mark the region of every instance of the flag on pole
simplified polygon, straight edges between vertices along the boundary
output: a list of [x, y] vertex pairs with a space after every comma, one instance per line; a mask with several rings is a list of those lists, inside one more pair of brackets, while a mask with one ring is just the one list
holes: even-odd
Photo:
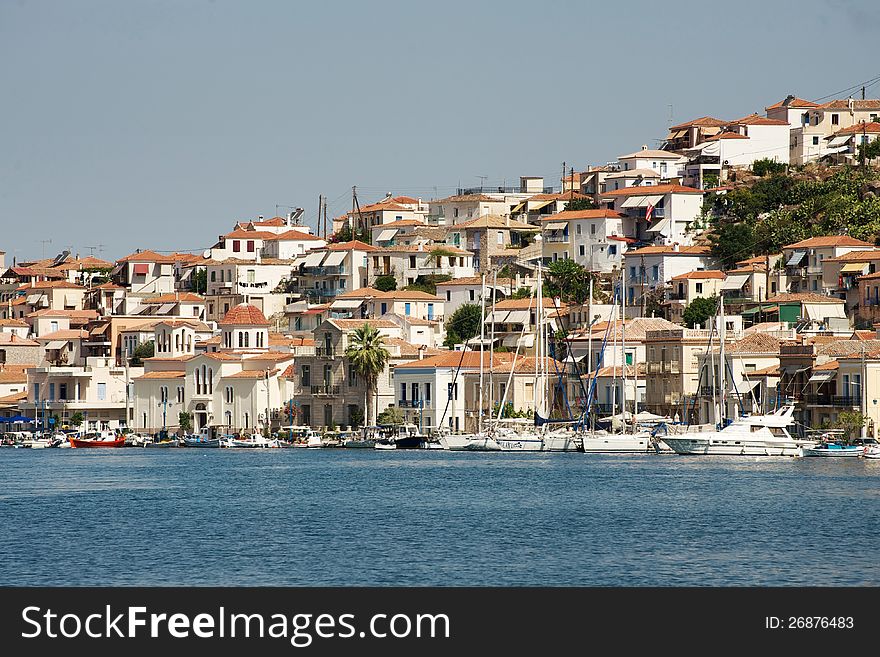
[[646, 221], [650, 222], [651, 221], [651, 217], [654, 209], [654, 205], [650, 203], [647, 207], [646, 212], [646, 216], [645, 214]]

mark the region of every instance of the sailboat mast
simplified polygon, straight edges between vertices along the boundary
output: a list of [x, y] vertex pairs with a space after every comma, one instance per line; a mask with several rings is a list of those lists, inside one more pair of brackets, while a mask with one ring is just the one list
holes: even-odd
[[481, 316], [480, 339], [480, 353], [479, 376], [478, 406], [477, 423], [477, 434], [482, 433], [483, 395], [483, 386], [484, 366], [483, 362], [484, 356], [484, 349], [485, 327], [486, 318], [485, 314], [486, 306], [485, 302], [486, 282], [486, 276], [484, 271], [481, 280]]
[[542, 280], [542, 264], [539, 260], [537, 268], [536, 309], [536, 334], [535, 351], [536, 355], [535, 366], [535, 414], [538, 415], [543, 411], [543, 401], [540, 387], [543, 382], [540, 371], [541, 351], [542, 298], [543, 293]]
[[495, 310], [497, 283], [497, 269], [493, 270], [492, 297], [492, 308], [491, 315], [492, 319], [490, 335], [489, 382], [489, 393], [488, 406], [490, 420], [492, 415], [494, 392], [494, 379], [493, 375], [494, 363], [495, 322]]
[[622, 311], [621, 334], [622, 372], [622, 383], [621, 402], [624, 425], [624, 433], [626, 433], [626, 412], [627, 408], [626, 399], [627, 373], [626, 369], [627, 364], [625, 332], [626, 316], [626, 296], [625, 292], [626, 288], [625, 280], [626, 271], [625, 267], [621, 269], [621, 307]]
[[720, 321], [719, 331], [720, 349], [719, 353], [720, 367], [720, 387], [721, 421], [723, 424], [727, 415], [726, 400], [726, 357], [725, 352], [726, 330], [723, 296], [719, 296], [720, 312], [719, 322]]
[[618, 383], [617, 376], [617, 331], [618, 325], [619, 299], [616, 292], [614, 298], [614, 306], [612, 314], [613, 318], [612, 331], [612, 376], [611, 399], [611, 416], [616, 415], [617, 403], [617, 387]]

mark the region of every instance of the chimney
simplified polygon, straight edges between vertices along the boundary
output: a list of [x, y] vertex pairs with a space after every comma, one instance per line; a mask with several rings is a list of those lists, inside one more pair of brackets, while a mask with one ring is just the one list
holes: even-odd
[[419, 360], [420, 360], [424, 359], [424, 350], [428, 347], [425, 345], [419, 345], [418, 348], [418, 356]]
[[678, 242], [674, 242], [673, 245], [673, 251], [675, 252], [679, 252], [680, 250], [680, 246]]
[[641, 146], [641, 150], [648, 150], [648, 146], [644, 144]]
[[258, 220], [262, 221], [264, 218], [264, 216], [262, 215], [258, 215]]

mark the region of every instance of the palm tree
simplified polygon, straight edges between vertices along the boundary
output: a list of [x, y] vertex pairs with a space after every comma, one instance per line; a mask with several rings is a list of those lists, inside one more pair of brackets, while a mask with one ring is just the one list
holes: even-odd
[[345, 356], [350, 362], [354, 371], [364, 378], [367, 384], [367, 388], [365, 404], [367, 411], [367, 424], [372, 425], [371, 413], [373, 409], [370, 396], [377, 398], [377, 387], [379, 375], [383, 372], [390, 355], [383, 345], [384, 340], [375, 327], [365, 323], [352, 334], [350, 342], [345, 352]]

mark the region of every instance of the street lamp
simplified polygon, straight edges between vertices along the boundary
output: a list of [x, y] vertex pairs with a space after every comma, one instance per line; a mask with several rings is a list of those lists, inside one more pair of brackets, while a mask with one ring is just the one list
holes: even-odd
[[169, 404], [167, 397], [157, 404], [162, 407], [163, 419], [163, 425], [161, 434], [161, 438], [165, 438], [167, 435], [167, 423], [166, 419], [167, 411], [167, 407]]

